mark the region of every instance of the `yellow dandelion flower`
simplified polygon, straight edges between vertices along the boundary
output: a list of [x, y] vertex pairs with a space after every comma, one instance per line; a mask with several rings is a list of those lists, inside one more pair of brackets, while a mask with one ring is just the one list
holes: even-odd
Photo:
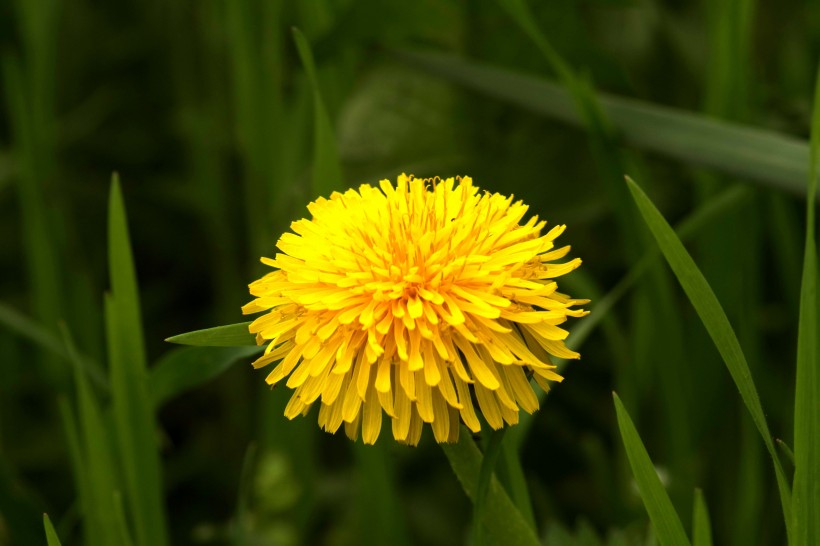
[[518, 422], [520, 408], [531, 414], [540, 406], [529, 381], [531, 376], [546, 391], [551, 381], [562, 381], [549, 357], [580, 358], [563, 343], [569, 332], [559, 327], [569, 316], [580, 317], [588, 313], [573, 306], [588, 303], [559, 293], [554, 279], [580, 266], [581, 259], [552, 263], [568, 254], [570, 246], [554, 249], [554, 240], [566, 229], [562, 224], [541, 235], [546, 222], [534, 217], [520, 224], [529, 207], [511, 197], [479, 191], [469, 177], [430, 180], [401, 175], [395, 187], [386, 179], [376, 188], [366, 185], [311, 202], [308, 208], [313, 218], [297, 220], [276, 244], [281, 253], [261, 261], [275, 269], [249, 286], [254, 300], [242, 308], [244, 313], [268, 312], [252, 322], [250, 330], [267, 349], [254, 365], [257, 369], [279, 360], [265, 381], [272, 386], [286, 379], [286, 386], [294, 391], [284, 413], [290, 420], [319, 403], [318, 422], [323, 429], [334, 434], [344, 422], [346, 434], [355, 440], [361, 428], [364, 443], [373, 444], [379, 436], [384, 413], [391, 419], [394, 439], [414, 446], [419, 440], [424, 422], [430, 424], [437, 442], [456, 441], [460, 420], [474, 433], [481, 429], [475, 406], [494, 430]]

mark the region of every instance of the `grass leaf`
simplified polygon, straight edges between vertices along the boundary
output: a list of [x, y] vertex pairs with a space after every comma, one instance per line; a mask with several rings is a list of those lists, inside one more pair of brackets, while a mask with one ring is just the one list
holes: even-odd
[[781, 450], [791, 464], [794, 465], [795, 461], [795, 457], [793, 451], [787, 443], [780, 438], [775, 439], [776, 444]]
[[164, 403], [185, 391], [196, 387], [218, 376], [240, 359], [253, 355], [261, 351], [261, 347], [222, 347], [216, 348], [194, 347], [185, 347], [170, 351], [157, 361], [150, 371], [149, 378], [149, 389], [155, 409], [160, 407]]
[[671, 268], [675, 274], [723, 359], [757, 428], [761, 435], [773, 461], [788, 535], [791, 537], [791, 494], [783, 470], [776, 453], [773, 442], [749, 367], [736, 336], [725, 313], [710, 286], [674, 231], [636, 183], [627, 177], [627, 182], [640, 211]]
[[707, 507], [704, 498], [702, 490], [696, 488], [695, 495], [693, 513], [693, 542], [692, 546], [712, 546], [712, 536], [711, 525]]
[[164, 341], [184, 345], [203, 346], [222, 347], [255, 346], [257, 345], [255, 336], [249, 332], [248, 328], [251, 322], [246, 322], [214, 327], [180, 334], [170, 337]]
[[473, 522], [473, 544], [477, 546], [481, 546], [487, 543], [484, 536], [484, 523], [485, 511], [491, 479], [493, 478], [495, 467], [502, 450], [502, 443], [506, 432], [506, 428], [491, 431], [482, 458], [479, 474], [476, 494], [474, 499]]
[[652, 522], [656, 535], [662, 546], [689, 546], [690, 544], [678, 515], [674, 508], [664, 487], [629, 415], [617, 394], [613, 393], [619, 428], [633, 474], [637, 483], [644, 505]]
[[[820, 360], [818, 356], [818, 338], [817, 251], [815, 237], [815, 199], [809, 199], [807, 203], [807, 219], [803, 268], [800, 297], [797, 355], [797, 368], [794, 419], [794, 446], [795, 468], [793, 501], [794, 517], [794, 543], [799, 545], [820, 544]], [[820, 72], [818, 70], [812, 121], [811, 148], [808, 187], [808, 193], [812, 198], [817, 191], [818, 163], [820, 159]]]
[[[702, 115], [603, 93], [597, 93], [598, 102], [612, 127], [625, 143], [639, 149], [658, 153], [694, 165], [709, 167], [772, 188], [804, 196], [807, 171], [808, 146], [803, 140], [771, 131], [718, 120]], [[485, 65], [446, 54], [398, 51], [393, 54], [403, 62], [463, 86], [556, 120], [583, 127], [584, 121], [579, 115], [568, 92], [548, 80]]]
[[47, 546], [61, 546], [61, 543], [53, 526], [48, 515], [43, 513], [43, 518], [45, 531], [47, 542]]
[[104, 422], [103, 413], [82, 369], [73, 341], [66, 326], [60, 324], [67, 352], [72, 363], [78, 407], [79, 427], [79, 447], [82, 457], [87, 487], [86, 505], [84, 507], [87, 534], [94, 537], [94, 542], [101, 544], [118, 544], [118, 534], [114, 526], [114, 508], [111, 502], [111, 495], [116, 488], [114, 460], [111, 451], [111, 442]]
[[314, 112], [314, 147], [312, 189], [315, 195], [327, 196], [334, 191], [341, 190], [343, 186], [343, 177], [338, 154], [335, 136], [329, 116], [322, 98], [313, 55], [308, 41], [304, 35], [299, 29], [294, 27], [292, 31], [296, 46], [313, 92]]
[[392, 546], [401, 546], [409, 544], [407, 530], [404, 524], [404, 514], [399, 505], [391, 458], [388, 450], [390, 444], [378, 442], [374, 445], [365, 445], [359, 442], [355, 442], [350, 445], [357, 464], [358, 472], [360, 512], [362, 534], [361, 539], [361, 546], [380, 546], [388, 544]]
[[116, 532], [117, 540], [115, 543], [120, 546], [133, 546], [133, 542], [126, 521], [122, 496], [119, 491], [113, 491], [112, 495], [113, 511], [113, 518], [112, 525]]
[[112, 180], [109, 210], [109, 264], [112, 292], [105, 299], [105, 316], [111, 380], [113, 412], [119, 456], [125, 482], [124, 490], [128, 508], [133, 517], [136, 541], [139, 546], [164, 546], [167, 542], [167, 530], [163, 500], [161, 472], [153, 409], [147, 389], [147, 376], [137, 284], [124, 206], [118, 178], [115, 174]]
[[[507, 546], [539, 546], [539, 540], [496, 479], [492, 477], [486, 499], [486, 508], [483, 519], [488, 531], [498, 543]], [[468, 497], [475, 502], [477, 496], [478, 480], [483, 457], [468, 431], [463, 427], [458, 442], [453, 444], [442, 444], [442, 448]]]

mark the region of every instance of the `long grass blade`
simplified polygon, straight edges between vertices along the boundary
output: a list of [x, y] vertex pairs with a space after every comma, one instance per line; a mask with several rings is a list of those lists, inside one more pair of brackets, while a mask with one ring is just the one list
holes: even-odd
[[[615, 130], [626, 143], [639, 149], [654, 152], [695, 165], [704, 166], [776, 189], [802, 196], [806, 195], [805, 181], [807, 174], [808, 147], [805, 141], [776, 132], [710, 118], [706, 116], [603, 93], [597, 93], [599, 104]], [[403, 62], [468, 88], [516, 105], [546, 117], [581, 127], [584, 122], [577, 113], [569, 94], [561, 86], [547, 80], [485, 65], [446, 54], [398, 51], [393, 54]]]
[[133, 541], [126, 520], [122, 496], [119, 491], [114, 491], [112, 494], [113, 510], [113, 518], [112, 525], [116, 533], [117, 540], [116, 544], [120, 546], [133, 546]]
[[162, 483], [157, 436], [155, 429], [153, 406], [147, 390], [147, 375], [137, 283], [127, 225], [125, 210], [118, 179], [115, 174], [112, 181], [109, 209], [109, 263], [112, 291], [105, 299], [105, 313], [112, 393], [113, 412], [119, 456], [125, 480], [124, 492], [129, 510], [133, 517], [137, 546], [164, 546], [167, 542], [167, 527], [163, 502]]
[[[540, 544], [536, 536], [498, 481], [494, 477], [489, 484], [483, 521], [489, 532], [498, 543], [510, 546], [536, 546]], [[467, 430], [462, 429], [458, 442], [453, 444], [442, 444], [442, 448], [468, 497], [475, 502], [482, 459], [481, 453]]]
[[627, 182], [640, 211], [671, 268], [675, 274], [723, 359], [757, 428], [761, 435], [772, 459], [778, 484], [787, 532], [791, 538], [791, 493], [778, 457], [748, 365], [737, 338], [717, 298], [704, 277], [674, 231], [636, 183], [627, 177]]
[[312, 189], [315, 195], [329, 196], [332, 191], [341, 190], [343, 181], [335, 137], [330, 119], [322, 97], [312, 52], [309, 43], [302, 32], [294, 27], [292, 31], [294, 40], [312, 90], [314, 107], [314, 147]]
[[662, 546], [689, 546], [690, 544], [678, 515], [674, 508], [637, 431], [627, 411], [617, 394], [613, 393], [619, 428], [633, 474], [637, 483], [644, 505], [648, 513], [658, 539]]
[[[567, 340], [567, 345], [577, 350], [581, 347], [598, 326], [610, 317], [610, 313], [615, 306], [642, 278], [661, 254], [659, 249], [647, 250], [644, 255], [619, 281], [604, 297], [596, 299], [595, 312], [574, 327]], [[674, 228], [682, 240], [687, 240], [698, 233], [728, 211], [733, 210], [749, 196], [751, 190], [742, 186], [736, 186], [726, 190], [691, 213]], [[529, 414], [522, 414], [519, 425], [511, 431], [517, 446], [521, 445], [531, 427], [534, 416]], [[560, 370], [567, 361], [558, 359], [553, 360]], [[535, 390], [542, 402], [546, 394], [540, 388]]]
[[61, 329], [67, 351], [74, 370], [74, 379], [78, 402], [78, 412], [80, 427], [80, 448], [83, 458], [88, 489], [87, 504], [83, 507], [86, 520], [86, 533], [89, 543], [102, 545], [118, 543], [118, 534], [114, 525], [115, 516], [110, 497], [116, 488], [114, 462], [111, 451], [109, 434], [104, 423], [103, 413], [82, 369], [71, 335], [65, 325], [61, 324]]
[[160, 407], [164, 403], [184, 392], [217, 377], [228, 369], [240, 359], [253, 355], [261, 351], [261, 347], [228, 347], [220, 348], [186, 347], [170, 351], [160, 359], [151, 369], [149, 375], [149, 389], [155, 409]]
[[[795, 466], [793, 506], [794, 510], [794, 537], [796, 545], [820, 544], [820, 361], [818, 351], [817, 250], [815, 239], [815, 199], [809, 199], [807, 203], [807, 219], [803, 270], [801, 286], [797, 354], [797, 375], [796, 379], [794, 448]], [[820, 161], [820, 71], [818, 71], [812, 120], [811, 148], [808, 187], [808, 196], [813, 197], [817, 191], [818, 165]]]
[[696, 488], [695, 495], [693, 513], [693, 537], [692, 546], [712, 546], [712, 533], [710, 520], [707, 507], [705, 501], [702, 490]]
[[479, 474], [476, 494], [474, 499], [473, 522], [473, 544], [477, 546], [482, 546], [487, 544], [484, 534], [484, 521], [487, 498], [491, 481], [494, 475], [495, 468], [502, 449], [502, 443], [507, 429], [503, 428], [499, 430], [495, 430], [490, 433], [482, 459]]
[[223, 347], [231, 347], [256, 345], [256, 339], [254, 335], [249, 332], [248, 328], [252, 322], [246, 322], [214, 327], [180, 334], [170, 337], [164, 341], [184, 345], [200, 346]]
[[61, 546], [61, 543], [57, 534], [47, 514], [43, 514], [43, 518], [45, 531], [47, 542], [47, 546]]
[[402, 511], [398, 502], [399, 497], [395, 485], [388, 444], [378, 443], [372, 446], [357, 442], [351, 445], [358, 469], [361, 534], [361, 546], [379, 546], [387, 544], [394, 546], [409, 546], [407, 531]]

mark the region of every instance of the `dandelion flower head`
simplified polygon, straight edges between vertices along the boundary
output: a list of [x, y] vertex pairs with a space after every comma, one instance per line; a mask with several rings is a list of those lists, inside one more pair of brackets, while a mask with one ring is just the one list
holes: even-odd
[[559, 327], [568, 318], [587, 314], [576, 306], [588, 303], [559, 293], [554, 279], [580, 266], [580, 258], [554, 264], [569, 253], [570, 247], [554, 248], [554, 241], [566, 228], [561, 224], [542, 234], [546, 223], [535, 216], [521, 223], [529, 207], [499, 193], [480, 192], [469, 177], [424, 180], [401, 174], [395, 185], [383, 179], [377, 189], [367, 184], [314, 201], [307, 207], [313, 218], [297, 220], [278, 241], [276, 258], [261, 261], [275, 269], [249, 285], [255, 299], [243, 308], [244, 314], [266, 312], [249, 325], [259, 344], [268, 345], [253, 367], [259, 368], [279, 361], [265, 380], [272, 386], [284, 381], [293, 392], [284, 414], [291, 419], [319, 404], [318, 421], [323, 429], [334, 434], [342, 425], [353, 440], [361, 432], [364, 443], [375, 443], [386, 415], [396, 441], [417, 445], [425, 422], [429, 424], [438, 443], [457, 440], [460, 420], [474, 433], [481, 429], [478, 412], [493, 430], [518, 422], [520, 409], [532, 414], [540, 406], [529, 379], [545, 389], [562, 380], [550, 358], [580, 358], [563, 343], [569, 332]]

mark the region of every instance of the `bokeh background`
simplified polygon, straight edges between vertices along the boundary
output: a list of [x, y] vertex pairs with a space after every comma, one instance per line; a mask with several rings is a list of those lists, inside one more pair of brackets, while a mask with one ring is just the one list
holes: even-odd
[[[774, 436], [791, 443], [796, 325], [804, 217], [803, 178], [785, 180], [792, 193], [721, 168], [708, 169], [627, 143], [616, 126], [604, 140], [574, 121], [572, 101], [554, 103], [555, 116], [537, 107], [539, 96], [511, 102], [509, 84], [484, 73], [479, 86], [453, 81], [456, 61], [406, 56], [419, 51], [453, 55], [469, 68], [481, 65], [556, 82], [556, 64], [499, 2], [488, 1], [267, 0], [101, 1], [11, 0], [0, 3], [0, 272], [0, 544], [45, 544], [40, 515], [48, 511], [65, 545], [83, 544], [83, 517], [60, 405], [76, 406], [76, 394], [58, 325], [63, 321], [82, 353], [105, 369], [103, 294], [108, 290], [106, 218], [112, 171], [120, 174], [140, 289], [148, 361], [153, 363], [174, 349], [163, 339], [180, 332], [243, 321], [239, 308], [248, 301], [247, 284], [263, 271], [257, 257], [272, 254], [277, 237], [313, 198], [314, 96], [292, 38], [291, 27], [299, 27], [312, 46], [322, 99], [329, 115], [347, 186], [376, 182], [405, 172], [423, 176], [471, 175], [479, 186], [523, 198], [545, 220], [570, 226], [562, 239], [585, 264], [567, 279], [566, 290], [598, 303], [654, 245], [623, 185], [622, 174], [634, 176], [673, 224], [720, 198], [729, 204], [699, 224], [687, 241], [740, 335]], [[765, 449], [714, 347], [665, 264], [657, 260], [621, 294], [580, 348], [584, 359], [565, 368], [566, 381], [550, 394], [520, 446], [539, 529], [549, 544], [652, 544], [648, 521], [631, 479], [615, 421], [611, 390], [623, 398], [685, 522], [689, 521], [694, 487], [703, 489], [719, 545], [782, 544], [784, 532], [774, 479]], [[288, 393], [268, 390], [245, 356], [223, 373], [163, 403], [157, 414], [165, 501], [172, 544], [461, 544], [467, 539], [471, 506], [431, 435], [416, 449], [395, 445], [384, 432], [374, 454], [318, 430], [314, 417], [288, 422], [280, 415]], [[548, 39], [566, 69], [599, 91], [678, 109], [701, 119], [726, 119], [805, 141], [820, 43], [820, 3], [808, 1], [561, 0], [531, 3], [530, 25]], [[101, 407], [108, 405], [107, 389], [92, 381]]]

